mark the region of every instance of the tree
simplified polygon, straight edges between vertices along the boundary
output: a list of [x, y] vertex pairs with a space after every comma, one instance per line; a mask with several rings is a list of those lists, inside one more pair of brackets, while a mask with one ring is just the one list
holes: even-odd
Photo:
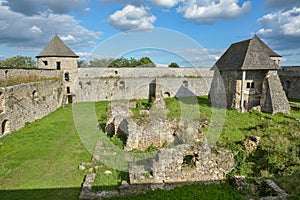
[[114, 60], [113, 58], [103, 58], [99, 59], [95, 59], [90, 61], [89, 63], [89, 67], [94, 68], [106, 68], [110, 66]]
[[142, 57], [139, 61], [139, 65], [140, 63], [139, 67], [155, 67], [155, 65], [152, 60], [148, 57]]
[[17, 56], [3, 60], [0, 61], [0, 68], [37, 68], [36, 62], [30, 57], [26, 56], [21, 56], [19, 55]]
[[179, 68], [179, 65], [177, 63], [173, 62], [169, 64], [168, 67], [173, 68]]
[[79, 60], [77, 61], [78, 67], [79, 68], [84, 68], [88, 67], [88, 63], [84, 60]]

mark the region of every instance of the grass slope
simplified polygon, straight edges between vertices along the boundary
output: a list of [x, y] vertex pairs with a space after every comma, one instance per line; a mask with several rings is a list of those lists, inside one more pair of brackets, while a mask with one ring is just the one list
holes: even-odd
[[91, 156], [82, 144], [76, 132], [73, 120], [71, 106], [69, 105], [65, 108], [60, 108], [55, 112], [42, 119], [31, 124], [27, 124], [24, 128], [0, 139], [0, 199], [77, 199], [80, 192], [81, 184], [83, 180], [84, 174], [78, 170], [78, 165], [82, 162], [89, 161]]

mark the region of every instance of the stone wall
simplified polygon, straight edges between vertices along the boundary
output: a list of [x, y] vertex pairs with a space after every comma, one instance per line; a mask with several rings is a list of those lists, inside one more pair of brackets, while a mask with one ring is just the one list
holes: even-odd
[[46, 81], [34, 82], [12, 86], [4, 88], [0, 88], [0, 97], [1, 101], [0, 110], [0, 122], [1, 128], [0, 137], [18, 129], [22, 128], [26, 122], [32, 122], [45, 116], [54, 111], [61, 106], [62, 96], [62, 81], [57, 81], [52, 80], [50, 81]]
[[281, 82], [283, 86], [283, 88], [288, 98], [291, 98], [300, 99], [300, 66], [294, 67], [282, 67], [282, 69], [278, 71], [278, 74], [281, 80]]
[[76, 101], [95, 101], [104, 100], [127, 99], [147, 99], [154, 83], [161, 85], [162, 92], [165, 97], [173, 97], [180, 94], [197, 95], [195, 96], [207, 95], [209, 91], [212, 78], [212, 72], [207, 68], [181, 68], [177, 69], [163, 68], [120, 68], [116, 69], [112, 68], [99, 68], [95, 69], [87, 68], [78, 68], [78, 80], [75, 86]]
[[288, 100], [284, 92], [282, 87], [281, 82], [277, 73], [277, 71], [269, 71], [264, 81], [263, 88], [263, 92], [261, 106], [261, 111], [274, 114], [278, 112], [289, 113], [290, 113], [290, 108]]
[[152, 161], [151, 172], [147, 171], [143, 165], [130, 165], [129, 172], [130, 184], [157, 183], [175, 183], [182, 182], [205, 181], [213, 181], [226, 179], [226, 175], [234, 168], [234, 156], [230, 151], [217, 149], [216, 147], [211, 147], [205, 144], [201, 145], [197, 145], [181, 144], [183, 145], [178, 145], [173, 148], [167, 148], [159, 149], [157, 155]]
[[0, 80], [3, 80], [9, 78], [27, 77], [31, 77], [48, 78], [54, 78], [61, 77], [62, 75], [62, 73], [56, 70], [44, 69], [0, 69]]

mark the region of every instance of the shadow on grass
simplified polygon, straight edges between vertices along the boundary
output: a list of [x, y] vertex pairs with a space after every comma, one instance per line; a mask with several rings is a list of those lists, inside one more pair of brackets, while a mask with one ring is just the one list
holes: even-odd
[[36, 189], [16, 190], [0, 190], [0, 200], [18, 200], [22, 199], [23, 200], [34, 200], [32, 199], [41, 200], [39, 199], [48, 200], [58, 200], [63, 199], [74, 200], [78, 199], [79, 196], [81, 191], [81, 188], [55, 188], [51, 189]]

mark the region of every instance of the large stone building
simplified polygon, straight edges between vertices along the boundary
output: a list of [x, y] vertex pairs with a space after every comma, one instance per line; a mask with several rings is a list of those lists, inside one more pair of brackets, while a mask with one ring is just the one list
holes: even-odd
[[53, 38], [40, 53], [36, 58], [38, 59], [38, 68], [45, 69], [55, 69], [63, 72], [63, 80], [64, 90], [63, 94], [67, 103], [73, 103], [73, 97], [75, 94], [74, 90], [76, 81], [78, 76], [78, 68], [77, 59], [79, 56], [74, 53], [70, 48], [66, 46], [62, 40], [56, 35]]
[[214, 80], [211, 89], [211, 94], [217, 94], [216, 90], [220, 88], [220, 82], [217, 81], [217, 76], [219, 75], [224, 85], [226, 97], [227, 108], [235, 108], [242, 112], [251, 110], [252, 109], [259, 109], [264, 112], [273, 113], [282, 112], [289, 113], [290, 109], [288, 100], [284, 92], [277, 72], [280, 68], [279, 63], [280, 65], [281, 56], [280, 56], [269, 48], [262, 40], [255, 35], [252, 39], [250, 39], [232, 44], [216, 63], [213, 67], [214, 72]]

